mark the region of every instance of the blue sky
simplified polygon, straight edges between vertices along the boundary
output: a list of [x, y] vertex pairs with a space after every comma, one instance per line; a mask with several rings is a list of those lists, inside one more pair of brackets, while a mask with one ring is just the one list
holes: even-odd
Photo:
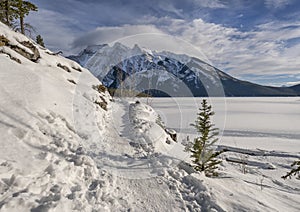
[[190, 43], [201, 50], [213, 65], [237, 78], [266, 85], [291, 85], [300, 83], [300, 0], [167, 0], [153, 0], [149, 1], [131, 0], [54, 0], [48, 1], [32, 0], [39, 8], [39, 12], [31, 14], [27, 20], [36, 27], [37, 33], [42, 35], [48, 48], [55, 50], [63, 50], [66, 55], [76, 53], [88, 45], [105, 43], [109, 43], [126, 36], [145, 33], [155, 33], [171, 35]]

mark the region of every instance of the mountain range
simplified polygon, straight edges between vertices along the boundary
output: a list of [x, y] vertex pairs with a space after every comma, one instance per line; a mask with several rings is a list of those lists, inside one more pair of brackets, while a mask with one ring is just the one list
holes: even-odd
[[106, 44], [89, 46], [77, 55], [73, 55], [68, 57], [88, 69], [107, 87], [113, 89], [122, 88], [128, 90], [132, 90], [158, 97], [167, 96], [240, 96], [300, 96], [300, 85], [288, 87], [277, 87], [265, 86], [237, 79], [198, 58], [193, 57], [183, 54], [177, 54], [165, 51], [159, 52], [143, 48], [135, 45], [132, 49], [120, 43], [116, 43], [111, 46]]

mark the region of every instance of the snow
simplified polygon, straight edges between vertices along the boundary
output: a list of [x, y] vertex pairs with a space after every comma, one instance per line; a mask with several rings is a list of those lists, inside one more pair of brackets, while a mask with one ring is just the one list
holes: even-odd
[[[214, 98], [208, 99], [216, 113], [214, 121], [221, 130], [220, 140], [216, 148], [226, 151], [221, 155], [223, 162], [220, 168], [220, 178], [207, 178], [202, 173], [197, 173], [186, 163], [190, 162], [189, 156], [183, 149], [182, 141], [192, 140], [196, 135], [190, 124], [194, 122], [200, 98], [169, 98], [139, 99], [113, 98], [106, 92], [96, 91], [93, 86], [101, 84], [91, 73], [74, 62], [46, 50], [33, 43], [40, 53], [41, 57], [36, 63], [29, 60], [6, 46], [0, 49], [19, 59], [21, 64], [12, 60], [5, 54], [0, 54], [0, 191], [0, 211], [195, 211], [300, 211], [300, 187], [299, 180], [294, 178], [286, 180], [281, 179], [293, 161], [300, 158], [299, 132], [300, 120], [300, 98]], [[4, 35], [12, 43], [28, 52], [32, 51], [21, 45], [21, 41], [32, 41], [0, 24], [0, 34]], [[178, 142], [173, 142], [168, 134], [157, 122], [159, 113], [167, 130], [178, 132]], [[69, 72], [57, 65], [62, 64]], [[68, 80], [74, 80], [74, 84]]]
[[[91, 157], [80, 151], [83, 140], [79, 132], [75, 131], [73, 111], [73, 98], [76, 91], [76, 86], [67, 80], [71, 79], [78, 83], [80, 78], [90, 91], [89, 97], [97, 96], [97, 92], [91, 89], [92, 84], [101, 84], [87, 70], [82, 68], [77, 64], [59, 56], [48, 55], [47, 51], [35, 45], [42, 56], [36, 64], [14, 52], [14, 56], [21, 60], [21, 65], [2, 54], [0, 58], [1, 67], [0, 78], [1, 83], [0, 96], [1, 119], [0, 130], [1, 135], [0, 150], [0, 211], [45, 211], [52, 208], [59, 211], [103, 209], [108, 207], [100, 202], [101, 194], [98, 190], [97, 195], [91, 195], [94, 191], [90, 189], [90, 184], [100, 179], [100, 173]], [[13, 32], [4, 25], [0, 24], [1, 34], [5, 35], [12, 44], [22, 41], [29, 41], [23, 35]], [[70, 69], [70, 73], [56, 66], [59, 62]], [[91, 104], [92, 109], [96, 112], [96, 105]], [[108, 94], [103, 94], [103, 98], [109, 99]], [[0, 47], [6, 51], [8, 47]], [[82, 72], [75, 70], [80, 68]], [[83, 94], [80, 99], [84, 100]], [[103, 114], [105, 112], [97, 111]]]
[[[220, 140], [218, 144], [220, 149], [225, 149], [229, 150], [221, 155], [224, 160], [221, 167], [221, 177], [216, 179], [203, 179], [200, 175], [192, 174], [197, 178], [203, 180], [203, 184], [208, 188], [219, 206], [226, 211], [299, 211], [300, 183], [297, 179], [284, 180], [280, 178], [290, 169], [290, 164], [295, 160], [300, 160], [300, 154], [299, 136], [300, 124], [300, 109], [299, 98], [210, 98], [209, 101], [213, 106], [215, 113], [214, 121], [221, 130]], [[171, 127], [179, 131], [179, 140], [186, 140], [186, 136], [190, 136], [190, 141], [196, 133], [194, 129], [190, 129], [189, 124], [194, 121], [197, 108], [200, 98], [154, 98], [151, 104], [154, 109], [164, 115], [163, 120], [167, 126]], [[189, 162], [188, 156], [184, 157], [182, 152], [178, 149], [173, 148], [174, 154]]]

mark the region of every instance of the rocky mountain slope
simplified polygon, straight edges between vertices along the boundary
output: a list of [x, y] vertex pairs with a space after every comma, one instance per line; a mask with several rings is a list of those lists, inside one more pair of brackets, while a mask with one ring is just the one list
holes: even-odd
[[293, 87], [288, 88], [284, 88], [264, 86], [236, 79], [199, 59], [185, 55], [180, 55], [168, 52], [157, 52], [141, 48], [136, 44], [132, 49], [116, 42], [113, 46], [103, 45], [89, 46], [78, 55], [68, 57], [77, 62], [88, 69], [109, 88], [114, 88], [133, 89], [138, 92], [144, 92], [154, 96], [295, 96], [300, 95], [299, 91]]

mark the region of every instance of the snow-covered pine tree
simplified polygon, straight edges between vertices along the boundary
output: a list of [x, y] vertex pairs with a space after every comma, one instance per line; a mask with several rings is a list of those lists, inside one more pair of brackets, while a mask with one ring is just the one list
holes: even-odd
[[202, 100], [200, 111], [195, 122], [196, 123], [191, 125], [196, 128], [199, 136], [193, 140], [195, 141], [190, 143], [185, 150], [190, 151], [194, 169], [197, 171], [204, 172], [206, 176], [212, 177], [213, 176], [218, 176], [216, 170], [221, 162], [217, 157], [221, 152], [214, 151], [213, 146], [218, 140], [217, 135], [219, 134], [218, 129], [213, 126], [215, 125], [211, 123], [211, 116], [215, 115], [212, 110], [212, 106], [208, 104], [206, 99]]

